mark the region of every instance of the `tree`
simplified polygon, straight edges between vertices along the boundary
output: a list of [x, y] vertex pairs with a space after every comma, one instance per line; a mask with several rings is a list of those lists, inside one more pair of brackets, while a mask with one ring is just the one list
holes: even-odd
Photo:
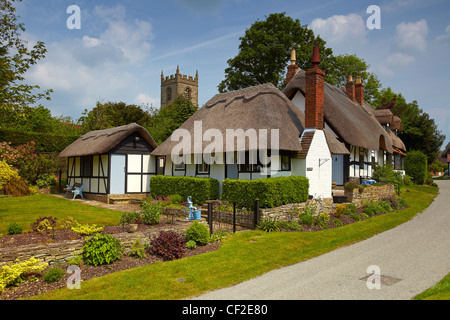
[[296, 50], [298, 66], [305, 70], [311, 68], [311, 60], [313, 48], [315, 44], [319, 45], [321, 52], [321, 68], [326, 71], [333, 61], [332, 50], [325, 47], [325, 41], [319, 37], [316, 37], [313, 32], [306, 26], [301, 24], [298, 19], [294, 20], [283, 13], [276, 13], [268, 15], [264, 21], [257, 21], [246, 31], [244, 36], [240, 38], [239, 55], [227, 61], [229, 66], [225, 71], [225, 78], [218, 86], [219, 91], [223, 92], [245, 88], [251, 86], [267, 83], [272, 83], [280, 89], [285, 86], [285, 82], [286, 68], [290, 60], [292, 48]]
[[[5, 110], [14, 111], [17, 115], [21, 115], [24, 107], [35, 103], [43, 98], [50, 100], [51, 89], [44, 92], [34, 92], [41, 88], [36, 85], [29, 85], [24, 83], [26, 72], [41, 59], [44, 58], [47, 51], [43, 42], [39, 41], [30, 49], [25, 41], [20, 38], [21, 32], [25, 31], [24, 23], [18, 23], [18, 18], [15, 13], [16, 9], [13, 5], [14, 0], [0, 0], [0, 15], [1, 13], [0, 25], [0, 110], [5, 111]], [[20, 2], [23, 0], [16, 0]]]
[[181, 94], [168, 106], [157, 111], [155, 113], [152, 119], [152, 123], [149, 129], [150, 133], [157, 143], [160, 144], [170, 137], [175, 130], [176, 130], [199, 109], [197, 106], [193, 105], [191, 101], [187, 99]]
[[97, 105], [91, 111], [85, 110], [82, 117], [78, 120], [86, 131], [100, 130], [125, 125], [132, 123], [136, 123], [147, 128], [151, 121], [151, 116], [148, 111], [144, 110], [140, 107], [135, 105], [128, 105], [123, 102], [111, 102], [103, 103], [97, 102]]
[[364, 60], [359, 58], [355, 55], [343, 54], [343, 55], [334, 56], [333, 67], [328, 69], [326, 75], [326, 81], [331, 84], [339, 88], [345, 87], [348, 81], [349, 76], [352, 75], [354, 79], [357, 76], [361, 76], [364, 87], [364, 94], [365, 100], [369, 103], [371, 103], [378, 98], [381, 84], [376, 74], [368, 72], [369, 66]]
[[406, 146], [407, 150], [417, 150], [423, 152], [426, 156], [429, 163], [433, 163], [437, 156], [446, 137], [441, 132], [433, 119], [425, 112], [421, 109], [415, 100], [408, 104], [403, 95], [394, 93], [391, 88], [381, 89], [379, 96], [373, 104], [378, 108], [390, 108], [393, 114], [401, 118], [403, 125], [403, 131], [398, 134]]

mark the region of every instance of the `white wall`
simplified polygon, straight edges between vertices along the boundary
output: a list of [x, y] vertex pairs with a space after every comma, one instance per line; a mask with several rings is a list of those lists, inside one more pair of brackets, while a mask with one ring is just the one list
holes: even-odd
[[316, 130], [306, 158], [306, 176], [309, 180], [310, 186], [309, 194], [316, 198], [328, 198], [332, 197], [332, 158], [325, 136], [324, 131], [320, 130]]

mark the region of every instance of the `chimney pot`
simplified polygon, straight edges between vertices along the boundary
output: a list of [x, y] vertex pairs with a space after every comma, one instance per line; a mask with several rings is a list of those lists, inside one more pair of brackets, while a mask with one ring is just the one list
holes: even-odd
[[314, 46], [313, 48], [313, 52], [312, 63], [313, 67], [314, 67], [318, 68], [320, 63], [320, 50], [319, 46]]
[[355, 87], [355, 95], [356, 101], [359, 105], [363, 106], [364, 104], [364, 90], [361, 76], [357, 76], [357, 79]]
[[352, 75], [350, 75], [348, 81], [346, 85], [346, 93], [348, 97], [351, 101], [355, 103], [356, 102], [355, 91], [355, 82], [354, 84]]

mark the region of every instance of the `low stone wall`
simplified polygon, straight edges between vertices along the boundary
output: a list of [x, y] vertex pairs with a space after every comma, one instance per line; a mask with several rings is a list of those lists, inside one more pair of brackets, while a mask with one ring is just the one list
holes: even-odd
[[325, 199], [313, 199], [303, 203], [289, 204], [280, 207], [264, 209], [260, 209], [260, 216], [261, 220], [266, 219], [276, 219], [279, 221], [284, 221], [288, 222], [292, 220], [292, 218], [296, 216], [301, 212], [305, 210], [306, 206], [316, 207], [316, 214], [323, 212], [329, 212], [334, 210], [335, 206], [332, 198], [327, 198]]
[[[36, 245], [34, 244], [25, 246], [6, 248], [0, 248], [0, 267], [18, 260], [18, 262], [23, 262], [33, 257], [42, 261], [50, 265], [61, 262], [66, 262], [81, 254], [84, 242], [84, 238], [79, 240], [75, 240]], [[157, 237], [161, 231], [175, 231], [181, 234], [184, 234], [186, 229], [190, 226], [189, 222], [165, 226], [162, 228], [148, 229], [142, 232], [116, 234], [112, 235], [120, 241], [124, 249], [125, 253], [129, 252], [131, 246], [138, 238], [142, 244], [149, 244], [151, 240]]]
[[383, 199], [391, 198], [396, 196], [395, 186], [391, 184], [386, 185], [378, 186], [368, 186], [354, 189], [350, 190], [345, 189], [344, 193], [347, 198], [347, 202], [350, 202], [354, 204], [358, 207], [362, 207], [365, 204], [372, 201], [379, 201]]
[[[289, 222], [296, 216], [306, 208], [306, 206], [311, 206], [316, 208], [316, 214], [319, 214], [323, 212], [333, 212], [337, 206], [333, 202], [333, 198], [328, 198], [326, 199], [317, 199], [309, 200], [305, 203], [291, 204], [286, 205], [275, 208], [265, 209], [260, 209], [260, 215], [261, 219], [276, 219], [279, 221], [284, 221]], [[381, 186], [366, 186], [361, 193], [359, 187], [350, 191], [345, 189], [345, 195], [347, 198], [347, 203], [353, 203], [359, 208], [372, 201], [378, 201], [396, 196], [394, 185], [385, 185]]]

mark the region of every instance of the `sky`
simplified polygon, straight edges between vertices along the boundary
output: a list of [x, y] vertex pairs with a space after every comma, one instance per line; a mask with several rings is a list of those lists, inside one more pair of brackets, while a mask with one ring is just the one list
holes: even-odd
[[[43, 89], [53, 89], [52, 101], [41, 102], [56, 116], [69, 116], [77, 120], [85, 109], [91, 110], [98, 102], [124, 102], [130, 104], [160, 106], [161, 71], [166, 76], [174, 74], [178, 65], [182, 74], [193, 76], [199, 71], [199, 101], [200, 107], [218, 93], [217, 86], [224, 78], [227, 61], [238, 54], [240, 38], [255, 21], [265, 19], [269, 14], [282, 12], [306, 25], [323, 38], [335, 54], [355, 54], [370, 65], [370, 71], [378, 75], [383, 88], [391, 87], [394, 92], [402, 94], [408, 102], [416, 100], [421, 108], [433, 118], [447, 138], [443, 147], [450, 142], [450, 102], [447, 95], [450, 85], [450, 0], [396, 0], [390, 1], [338, 0], [328, 1], [306, 0], [166, 0], [162, 1], [144, 0], [24, 0], [16, 4], [17, 13], [27, 29], [21, 36], [32, 45], [42, 40], [48, 50], [46, 58], [30, 69], [26, 77], [29, 84], [37, 84]], [[373, 4], [380, 8], [380, 29], [368, 29], [367, 22], [374, 12], [367, 10]], [[66, 24], [71, 21], [73, 11], [66, 11], [73, 4], [80, 8], [80, 29], [70, 29]]]

